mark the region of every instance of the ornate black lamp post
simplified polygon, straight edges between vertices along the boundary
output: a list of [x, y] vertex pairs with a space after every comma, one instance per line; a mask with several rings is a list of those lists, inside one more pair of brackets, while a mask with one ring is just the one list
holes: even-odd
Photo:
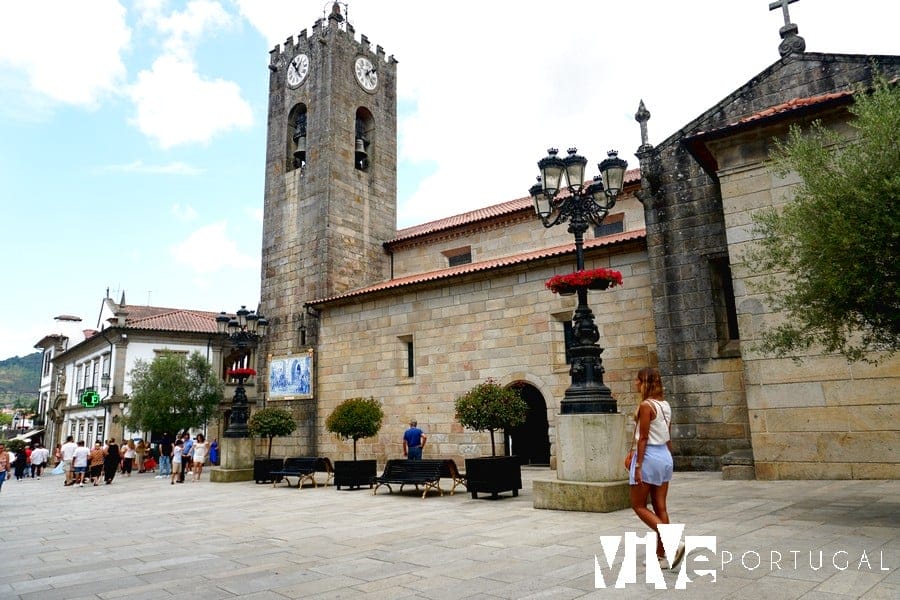
[[[584, 270], [584, 255], [583, 246], [584, 234], [590, 225], [599, 226], [613, 207], [622, 188], [627, 162], [617, 157], [616, 151], [610, 151], [607, 158], [598, 165], [601, 175], [595, 177], [589, 185], [584, 186], [584, 173], [587, 159], [577, 154], [577, 148], [569, 148], [567, 158], [559, 158], [557, 149], [550, 148], [547, 156], [537, 163], [541, 173], [537, 183], [530, 190], [536, 212], [544, 226], [548, 228], [568, 221], [568, 231], [575, 235], [576, 267], [578, 271]], [[570, 349], [571, 365], [570, 369], [571, 383], [561, 404], [560, 414], [617, 413], [616, 401], [603, 381], [602, 348], [598, 346], [599, 333], [587, 301], [587, 286], [577, 286], [578, 303], [572, 319], [574, 336], [573, 344]]]
[[[227, 342], [234, 348], [244, 353], [257, 346], [260, 339], [266, 335], [268, 323], [264, 317], [242, 306], [233, 318], [222, 312], [216, 319], [218, 333], [224, 336]], [[247, 423], [249, 416], [249, 409], [248, 402], [244, 387], [244, 380], [252, 374], [251, 369], [232, 369], [232, 374], [238, 381], [233, 398], [229, 425], [224, 433], [224, 437], [231, 438], [249, 438]]]

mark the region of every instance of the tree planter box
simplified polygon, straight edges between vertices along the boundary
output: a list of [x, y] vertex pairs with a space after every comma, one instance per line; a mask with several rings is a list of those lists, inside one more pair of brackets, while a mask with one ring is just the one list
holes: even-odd
[[[274, 459], [258, 458], [254, 460], [253, 474], [253, 478], [256, 483], [270, 483], [276, 480], [271, 475], [271, 471], [280, 471], [283, 467], [283, 458]], [[280, 477], [276, 478], [280, 481]]]
[[372, 460], [342, 461], [334, 461], [334, 478], [333, 483], [337, 489], [341, 489], [342, 486], [351, 489], [357, 489], [365, 485], [372, 489], [372, 480], [377, 474], [377, 462], [373, 458]]
[[497, 498], [500, 492], [511, 491], [513, 496], [518, 496], [518, 490], [522, 488], [521, 477], [521, 466], [517, 456], [497, 456], [466, 459], [466, 486], [473, 499], [478, 499], [478, 493], [490, 493], [492, 498]]

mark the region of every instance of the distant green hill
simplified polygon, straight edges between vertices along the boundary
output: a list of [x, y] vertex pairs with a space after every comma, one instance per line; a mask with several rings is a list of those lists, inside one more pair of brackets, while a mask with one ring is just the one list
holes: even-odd
[[0, 361], [0, 402], [4, 403], [13, 401], [17, 397], [24, 396], [35, 398], [38, 393], [42, 360], [42, 352], [36, 352], [23, 357], [14, 357]]

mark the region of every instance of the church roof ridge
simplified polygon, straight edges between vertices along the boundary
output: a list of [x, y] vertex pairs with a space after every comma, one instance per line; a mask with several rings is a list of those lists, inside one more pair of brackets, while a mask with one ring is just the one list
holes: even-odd
[[[475, 209], [462, 213], [430, 221], [398, 230], [396, 236], [383, 244], [387, 247], [411, 239], [458, 227], [468, 226], [492, 218], [515, 213], [527, 208], [533, 208], [533, 200], [529, 197], [522, 197], [516, 199]], [[640, 169], [631, 169], [625, 172], [624, 184], [640, 184]]]
[[776, 72], [795, 62], [852, 62], [860, 64], [876, 64], [880, 66], [888, 64], [900, 64], [900, 56], [892, 55], [849, 54], [836, 53], [804, 52], [790, 54], [780, 58], [769, 65], [752, 77], [745, 83], [707, 108], [656, 146], [657, 151], [683, 139], [698, 135], [703, 132], [721, 129], [742, 119], [747, 118], [764, 109], [752, 109], [739, 116], [726, 117], [726, 122], [714, 122], [717, 115], [722, 116], [723, 107], [731, 106], [747, 94], [749, 90], [767, 80]]
[[[306, 303], [310, 306], [320, 306], [340, 300], [364, 295], [381, 291], [434, 281], [442, 280], [458, 276], [526, 263], [536, 260], [573, 253], [575, 249], [574, 242], [558, 246], [540, 249], [476, 263], [471, 263], [392, 279], [362, 288], [320, 299], [316, 299]], [[611, 246], [646, 238], [646, 228], [642, 228], [583, 241], [585, 250]]]

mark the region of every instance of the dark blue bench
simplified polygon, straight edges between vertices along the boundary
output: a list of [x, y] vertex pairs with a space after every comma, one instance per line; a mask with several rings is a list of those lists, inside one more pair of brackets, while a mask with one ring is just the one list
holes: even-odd
[[439, 484], [443, 464], [442, 460], [417, 460], [393, 459], [388, 461], [381, 476], [377, 476], [372, 480], [375, 485], [373, 495], [377, 493], [378, 487], [385, 485], [392, 494], [393, 490], [391, 484], [399, 485], [401, 493], [404, 485], [415, 485], [417, 489], [419, 485], [425, 486], [422, 496], [423, 500], [431, 488], [435, 490], [444, 496]]

